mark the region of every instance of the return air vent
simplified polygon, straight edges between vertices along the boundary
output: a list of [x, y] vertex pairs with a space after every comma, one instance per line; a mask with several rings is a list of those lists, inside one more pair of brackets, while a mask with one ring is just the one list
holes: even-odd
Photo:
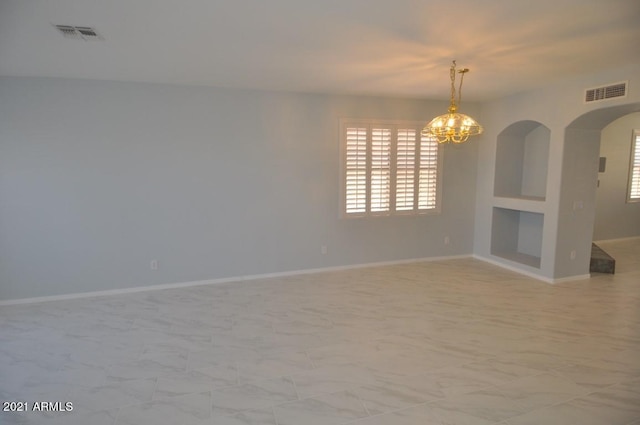
[[620, 82], [604, 86], [585, 90], [585, 103], [600, 101], [615, 98], [626, 97], [627, 91], [627, 82]]
[[65, 38], [69, 38], [83, 40], [87, 41], [96, 40], [103, 40], [99, 33], [93, 28], [89, 27], [73, 26], [61, 25], [54, 25], [58, 30]]

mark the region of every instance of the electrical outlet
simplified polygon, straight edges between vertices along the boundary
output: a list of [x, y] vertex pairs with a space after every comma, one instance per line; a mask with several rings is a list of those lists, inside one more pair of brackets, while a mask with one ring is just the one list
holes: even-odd
[[158, 260], [154, 260], [156, 259], [150, 261], [150, 270], [157, 270], [158, 268]]
[[326, 245], [322, 245], [320, 250], [322, 255], [326, 255], [327, 253], [327, 247]]
[[450, 243], [450, 238], [449, 236], [445, 236], [444, 239], [444, 243], [445, 245], [449, 245]]
[[571, 260], [575, 260], [576, 256], [576, 251], [574, 250], [573, 249], [570, 253], [570, 258]]

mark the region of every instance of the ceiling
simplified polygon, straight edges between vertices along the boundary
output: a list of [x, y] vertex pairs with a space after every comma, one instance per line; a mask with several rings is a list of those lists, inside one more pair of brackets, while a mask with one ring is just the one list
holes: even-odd
[[[463, 100], [487, 100], [542, 86], [573, 75], [588, 74], [611, 68], [640, 63], [640, 0], [236, 0], [0, 0], [0, 76], [41, 76], [196, 85], [271, 90], [447, 99], [449, 95], [449, 65], [456, 58], [459, 67], [471, 68], [465, 79]], [[93, 26], [104, 40], [87, 41], [64, 38], [53, 25]]]

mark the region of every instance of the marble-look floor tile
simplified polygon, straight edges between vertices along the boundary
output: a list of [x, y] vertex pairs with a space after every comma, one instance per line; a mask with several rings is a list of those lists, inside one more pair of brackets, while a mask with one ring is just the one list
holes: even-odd
[[211, 419], [211, 425], [278, 425], [275, 418], [272, 407], [266, 409], [250, 410], [244, 411], [233, 416], [213, 416]]
[[318, 367], [325, 366], [332, 366], [348, 364], [356, 364], [362, 357], [371, 351], [363, 349], [362, 344], [354, 342], [344, 342], [336, 343], [310, 348], [308, 351], [308, 355], [314, 366]]
[[298, 399], [293, 382], [290, 378], [278, 378], [251, 382], [232, 387], [223, 388], [212, 391], [212, 398], [213, 414], [217, 416], [233, 416], [248, 410], [264, 409], [282, 403]]
[[90, 387], [80, 386], [69, 392], [67, 397], [77, 408], [96, 411], [106, 410], [151, 400], [156, 384], [156, 379], [141, 379], [139, 380], [127, 380], [116, 382], [104, 383], [106, 384]]
[[116, 421], [116, 425], [137, 425], [141, 424], [170, 425], [180, 424], [187, 425], [202, 425], [210, 423], [211, 413], [211, 397], [209, 392], [193, 394], [128, 406], [121, 409]]
[[492, 423], [501, 421], [527, 411], [517, 402], [511, 397], [494, 389], [488, 389], [467, 394], [463, 394], [432, 402], [428, 404], [431, 407], [436, 407], [448, 411], [459, 412], [464, 413], [472, 417], [484, 418]]
[[288, 403], [281, 404], [274, 407], [275, 416], [279, 425], [297, 425], [301, 424], [310, 425], [326, 425], [341, 424], [356, 419], [369, 416], [362, 403], [356, 395], [349, 391], [339, 392], [340, 393], [329, 394]]
[[484, 360], [466, 364], [460, 367], [463, 370], [479, 374], [487, 379], [492, 381], [492, 384], [496, 385], [509, 382], [517, 379], [540, 374], [541, 370], [537, 368], [527, 366], [526, 362], [522, 364], [515, 361], [511, 361], [498, 358], [491, 358]]
[[367, 411], [371, 415], [377, 415], [390, 412], [425, 403], [433, 398], [424, 391], [415, 388], [420, 385], [408, 385], [405, 383], [399, 383], [379, 381], [377, 383], [354, 388], [351, 391], [361, 400]]
[[[482, 363], [471, 363], [466, 365], [454, 367], [448, 367], [432, 371], [421, 375], [425, 382], [429, 384], [429, 393], [436, 397], [443, 398], [468, 393], [484, 389], [516, 379], [513, 375], [508, 374], [491, 367], [487, 367], [487, 362]], [[532, 369], [497, 361], [495, 366], [505, 369], [511, 366], [511, 371], [515, 373], [521, 373], [525, 376], [540, 373]]]
[[365, 385], [376, 383], [376, 378], [369, 368], [356, 365], [342, 365], [340, 366], [328, 366], [314, 369], [298, 373], [292, 377], [300, 398], [307, 398], [317, 396], [323, 394], [333, 393]]
[[187, 368], [190, 371], [196, 371], [213, 367], [220, 367], [224, 368], [237, 367], [238, 360], [251, 360], [257, 358], [259, 355], [258, 351], [245, 349], [237, 349], [221, 346], [213, 346], [203, 350], [190, 351], [188, 355]]
[[65, 415], [56, 416], [52, 420], [48, 420], [43, 424], [50, 425], [84, 425], [88, 424], [95, 425], [114, 425], [117, 416], [118, 410], [104, 410], [102, 411], [74, 412], [70, 412]]
[[505, 425], [537, 425], [541, 424], [550, 425], [563, 425], [570, 424], [593, 425], [627, 425], [632, 421], [639, 418], [636, 413], [623, 410], [611, 409], [594, 408], [594, 406], [577, 401], [571, 401], [536, 410], [511, 418], [504, 422]]
[[0, 422], [4, 425], [84, 425], [89, 424], [94, 425], [114, 425], [118, 413], [118, 409], [99, 411], [83, 411], [80, 409], [76, 409], [66, 412], [38, 412], [8, 413], [0, 412]]
[[124, 380], [133, 379], [141, 379], [158, 377], [158, 376], [186, 371], [186, 359], [179, 356], [162, 356], [162, 359], [144, 359], [115, 364], [108, 368], [107, 373], [107, 377], [114, 379], [120, 379]]
[[606, 250], [617, 259], [617, 274], [549, 285], [473, 259], [420, 262], [245, 281], [224, 284], [0, 307], [0, 401], [73, 401], [73, 412], [33, 412], [27, 416], [0, 412], [0, 424], [55, 425], [83, 423], [102, 425], [147, 425], [166, 422], [231, 425], [254, 424], [274, 425], [327, 423], [380, 424], [514, 425], [566, 423], [640, 425], [640, 243], [640, 239], [607, 243]]
[[594, 366], [605, 365], [607, 369], [628, 373], [632, 376], [636, 376], [640, 375], [640, 362], [638, 354], [640, 353], [640, 349], [637, 350], [633, 349], [628, 349], [615, 353], [610, 356], [593, 361], [585, 362], [585, 364]]
[[563, 357], [559, 355], [549, 353], [545, 351], [529, 350], [522, 349], [512, 352], [505, 352], [496, 356], [501, 361], [503, 361], [518, 364], [528, 368], [543, 371], [548, 371], [573, 365], [575, 363], [569, 358]]
[[523, 378], [495, 387], [487, 392], [497, 393], [509, 400], [513, 408], [523, 413], [529, 411], [587, 394], [592, 390], [587, 387], [581, 386], [569, 380], [547, 373]]
[[238, 378], [241, 383], [245, 382], [282, 376], [289, 376], [312, 369], [312, 364], [306, 352], [286, 351], [281, 352], [276, 352], [261, 356], [251, 360], [238, 360]]
[[595, 390], [615, 384], [629, 381], [639, 377], [640, 374], [623, 371], [613, 368], [609, 368], [607, 364], [598, 363], [598, 366], [592, 366], [588, 364], [577, 364], [556, 369], [550, 372], [553, 374], [569, 380], [583, 387]]
[[640, 381], [636, 381], [615, 385], [572, 400], [569, 402], [589, 411], [606, 411], [623, 413], [629, 416], [634, 416], [640, 419]]
[[167, 373], [157, 378], [157, 384], [154, 395], [154, 399], [177, 396], [214, 390], [215, 389], [234, 386], [238, 384], [238, 379], [236, 367], [213, 367], [205, 368], [195, 371], [186, 372], [182, 371]]
[[508, 425], [530, 425], [537, 424], [562, 425], [571, 423], [593, 425], [627, 425], [635, 421], [640, 421], [640, 390], [637, 383], [630, 383], [612, 386], [593, 393], [558, 404], [529, 412], [523, 415], [512, 418], [507, 421]]
[[485, 419], [486, 418], [444, 406], [440, 406], [435, 404], [428, 403], [385, 414], [370, 417], [350, 422], [347, 424], [354, 425], [420, 425], [424, 424], [433, 425], [492, 425], [497, 422]]

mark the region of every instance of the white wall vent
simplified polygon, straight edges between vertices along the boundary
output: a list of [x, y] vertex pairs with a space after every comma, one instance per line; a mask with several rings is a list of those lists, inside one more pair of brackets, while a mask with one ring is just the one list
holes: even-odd
[[100, 35], [94, 28], [90, 27], [77, 26], [59, 25], [55, 25], [56, 29], [66, 38], [78, 39], [87, 41], [98, 40], [104, 40]]
[[587, 103], [615, 98], [626, 97], [627, 91], [627, 82], [620, 82], [600, 87], [588, 89], [585, 92], [585, 96], [584, 100], [586, 104]]

